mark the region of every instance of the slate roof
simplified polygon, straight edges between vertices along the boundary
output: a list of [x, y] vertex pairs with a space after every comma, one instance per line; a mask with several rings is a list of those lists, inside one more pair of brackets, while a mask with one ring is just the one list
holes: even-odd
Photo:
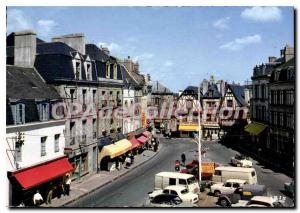
[[228, 84], [228, 88], [232, 91], [233, 94], [240, 106], [245, 106], [248, 104], [245, 101], [244, 86], [232, 84]]
[[173, 94], [173, 92], [169, 89], [160, 83], [161, 82], [156, 81], [152, 81], [148, 83], [152, 86], [152, 93], [166, 93]]
[[[199, 88], [195, 86], [188, 86], [188, 87], [184, 89], [184, 90], [179, 97], [180, 97], [186, 94], [186, 93], [190, 94], [192, 92], [196, 97], [198, 100], [198, 92], [199, 92], [198, 90]], [[202, 91], [200, 91], [200, 98], [202, 95]]]
[[72, 56], [72, 53], [76, 53], [76, 50], [66, 44], [62, 42], [48, 42], [46, 43], [41, 43], [37, 44], [37, 49], [36, 51], [37, 55], [40, 54], [59, 54], [68, 56]]
[[[218, 90], [218, 89], [216, 84], [210, 84], [207, 91], [203, 96], [203, 98], [221, 98], [222, 96]], [[212, 95], [210, 97], [210, 91], [212, 91]]]
[[104, 62], [108, 61], [110, 57], [102, 50], [94, 44], [86, 44], [86, 54], [88, 54], [89, 55], [91, 59], [100, 61]]
[[7, 98], [12, 99], [31, 99], [35, 100], [48, 99], [52, 100], [53, 99], [60, 99], [58, 92], [51, 86], [46, 84], [42, 78], [34, 68], [27, 68], [15, 66], [7, 65], [6, 68], [6, 94]]
[[132, 77], [129, 73], [129, 71], [122, 65], [120, 66], [121, 70], [121, 71], [123, 78], [124, 85], [127, 87], [131, 86], [130, 85], [134, 87], [138, 86], [138, 84]]

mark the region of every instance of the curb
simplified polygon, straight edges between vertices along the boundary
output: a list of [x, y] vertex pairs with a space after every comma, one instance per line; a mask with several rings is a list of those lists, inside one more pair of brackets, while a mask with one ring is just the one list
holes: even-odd
[[[144, 161], [139, 164], [138, 164], [130, 170], [129, 170], [126, 172], [122, 173], [119, 175], [106, 182], [99, 186], [93, 189], [88, 192], [81, 195], [71, 200], [66, 202], [63, 204], [59, 206], [53, 207], [51, 208], [55, 208], [66, 207], [66, 205], [67, 205], [74, 202], [79, 199], [84, 197], [99, 189], [108, 184], [122, 177], [127, 174], [128, 174], [132, 171], [140, 166], [141, 166], [150, 160], [151, 160], [159, 153], [163, 146], [161, 142], [160, 145], [160, 147], [156, 153], [148, 159]], [[50, 205], [49, 207], [51, 207]]]

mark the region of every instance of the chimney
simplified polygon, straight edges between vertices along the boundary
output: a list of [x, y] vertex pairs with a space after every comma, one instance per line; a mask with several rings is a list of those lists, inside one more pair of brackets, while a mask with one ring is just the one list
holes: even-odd
[[14, 65], [18, 66], [29, 67], [33, 67], [34, 65], [35, 58], [36, 54], [36, 33], [32, 31], [29, 31], [25, 30], [27, 31], [22, 31], [14, 33]]
[[269, 63], [274, 63], [277, 58], [273, 56], [270, 56], [269, 59]]
[[110, 52], [108, 48], [106, 47], [101, 47], [102, 51], [107, 55], [109, 56], [110, 54]]
[[286, 62], [293, 58], [294, 58], [294, 49], [293, 47], [289, 47], [287, 44], [284, 49], [284, 61]]
[[208, 81], [205, 79], [204, 78], [202, 85], [203, 86], [202, 91], [203, 95], [207, 92], [208, 88]]
[[134, 68], [134, 72], [139, 73], [139, 63], [137, 62], [135, 63], [133, 63]]
[[52, 42], [62, 42], [66, 44], [74, 49], [80, 53], [84, 55], [85, 55], [85, 37], [83, 33], [77, 33], [73, 34], [70, 34], [58, 37], [56, 37], [52, 38]]

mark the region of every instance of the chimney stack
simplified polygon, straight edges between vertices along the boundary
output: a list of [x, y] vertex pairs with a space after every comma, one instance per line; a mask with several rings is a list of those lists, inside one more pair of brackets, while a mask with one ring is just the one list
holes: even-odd
[[84, 55], [85, 55], [85, 37], [83, 33], [77, 33], [73, 34], [70, 34], [58, 37], [56, 37], [52, 38], [52, 42], [62, 42], [66, 44], [76, 50], [80, 53]]
[[109, 56], [110, 54], [110, 52], [108, 48], [106, 47], [101, 47], [102, 51]]
[[22, 31], [14, 33], [14, 65], [18, 66], [29, 67], [33, 67], [34, 65], [36, 53], [36, 33], [32, 31], [28, 30], [24, 31]]
[[274, 63], [277, 58], [273, 56], [270, 56], [269, 59], [269, 63]]

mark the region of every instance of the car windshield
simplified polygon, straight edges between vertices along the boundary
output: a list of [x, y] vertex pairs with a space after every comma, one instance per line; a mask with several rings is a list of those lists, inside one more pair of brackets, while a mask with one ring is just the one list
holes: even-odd
[[181, 191], [181, 194], [187, 194], [189, 192], [187, 191], [189, 190], [185, 189]]
[[191, 177], [187, 179], [188, 185], [192, 184], [196, 182], [196, 178], [195, 177]]

